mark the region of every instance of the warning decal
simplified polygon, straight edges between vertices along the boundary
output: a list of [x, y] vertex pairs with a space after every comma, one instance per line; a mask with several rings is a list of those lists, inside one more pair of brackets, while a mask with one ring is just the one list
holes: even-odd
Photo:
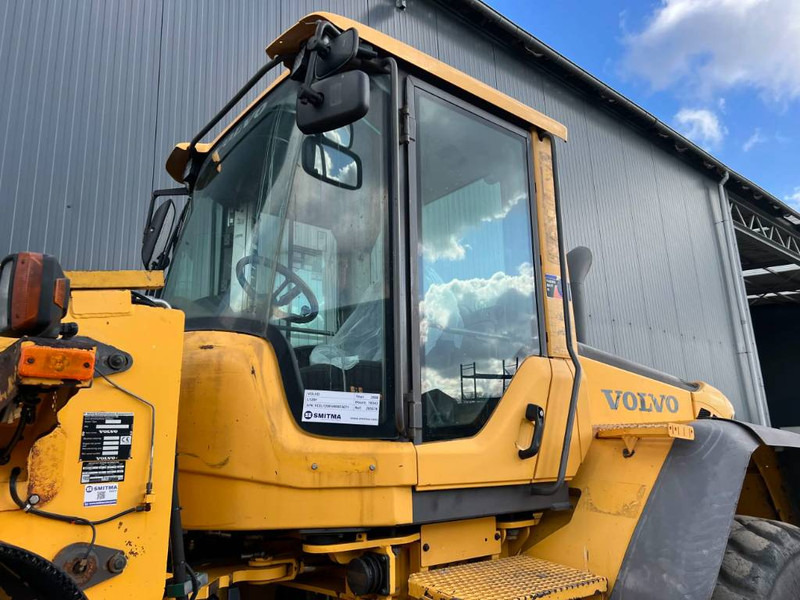
[[302, 422], [331, 423], [374, 426], [379, 425], [380, 407], [381, 394], [341, 392], [322, 390], [305, 390], [302, 417]]
[[547, 297], [561, 299], [562, 297], [562, 282], [561, 278], [554, 274], [545, 274], [546, 284], [546, 293]]
[[112, 461], [127, 460], [131, 458], [131, 450], [133, 423], [133, 413], [121, 413], [98, 412], [84, 414], [80, 453], [80, 461]]
[[81, 483], [85, 484], [90, 483], [96, 483], [119, 482], [124, 481], [125, 473], [126, 463], [122, 461], [100, 461], [96, 462], [83, 462], [81, 472]]
[[118, 488], [118, 483], [107, 483], [105, 484], [93, 484], [85, 486], [84, 499], [84, 507], [111, 505], [117, 504]]

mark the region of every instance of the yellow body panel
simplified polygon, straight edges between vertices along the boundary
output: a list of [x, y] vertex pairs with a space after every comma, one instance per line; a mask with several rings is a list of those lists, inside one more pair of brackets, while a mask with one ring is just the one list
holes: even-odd
[[623, 457], [624, 444], [622, 440], [595, 440], [584, 462], [570, 485], [581, 493], [572, 513], [546, 513], [538, 526], [534, 528], [526, 552], [532, 556], [560, 563], [576, 569], [584, 569], [608, 578], [610, 588], [615, 580], [631, 538], [657, 477], [671, 447], [672, 440], [642, 440], [631, 458]]
[[[535, 473], [535, 481], [548, 481], [557, 479], [566, 428], [570, 396], [574, 375], [569, 362], [563, 359], [552, 359], [553, 377], [545, 408], [545, 431]], [[568, 465], [566, 475], [568, 479], [574, 475], [580, 465], [582, 457], [588, 450], [592, 440], [591, 428], [585, 424], [581, 430], [581, 423], [586, 421], [582, 417], [587, 414], [589, 408], [586, 395], [582, 393], [579, 397], [578, 413], [571, 441]]]
[[497, 556], [501, 553], [501, 537], [496, 527], [496, 521], [494, 517], [481, 518], [461, 521], [429, 524], [421, 526], [420, 539], [424, 550], [421, 556], [421, 567], [427, 567], [482, 557]]
[[550, 385], [551, 367], [549, 358], [529, 357], [523, 362], [488, 422], [479, 433], [471, 437], [446, 441], [425, 443], [417, 446], [419, 478], [418, 487], [424, 489], [522, 484], [532, 481], [537, 458], [521, 460], [518, 454], [518, 449], [529, 447], [533, 433], [532, 424], [524, 419], [527, 404], [532, 402], [544, 406]]
[[693, 420], [696, 415], [693, 399], [693, 393], [650, 378], [587, 358], [580, 358], [585, 374], [584, 384], [588, 392], [591, 406], [591, 418], [593, 425], [601, 424], [675, 422], [687, 422]]
[[122, 271], [70, 271], [65, 273], [66, 277], [70, 279], [70, 286], [72, 290], [85, 289], [145, 289], [150, 290], [164, 288], [164, 271], [125, 270]]
[[[540, 139], [534, 130], [532, 137], [533, 145], [532, 149], [536, 195], [537, 219], [541, 259], [541, 268], [539, 274], [541, 290], [547, 290], [547, 276], [554, 277], [561, 292], [565, 289], [563, 282], [564, 274], [561, 273], [559, 243], [557, 231], [557, 215], [555, 203], [555, 187], [552, 165], [552, 150], [549, 139]], [[548, 333], [547, 338], [547, 352], [550, 357], [568, 357], [564, 324], [564, 311], [563, 302], [559, 293], [547, 294], [543, 297], [546, 328]]]
[[[137, 394], [155, 405], [154, 469], [150, 511], [130, 514], [97, 527], [97, 544], [123, 550], [129, 562], [123, 573], [86, 590], [88, 598], [160, 598], [163, 592], [171, 501], [174, 451], [182, 348], [183, 313], [176, 311], [130, 304], [130, 293], [126, 310], [115, 316], [109, 316], [103, 300], [111, 291], [72, 291], [73, 305], [83, 307], [80, 316], [71, 311], [66, 320], [78, 322], [80, 334], [119, 348], [131, 354], [135, 363], [129, 371], [108, 376], [113, 382]], [[35, 493], [42, 497], [38, 507], [51, 512], [99, 520], [144, 502], [149, 462], [151, 412], [149, 408], [100, 379], [95, 379], [93, 387], [77, 392], [57, 414], [59, 424], [52, 432], [37, 440], [27, 458], [29, 446], [21, 444], [9, 465], [25, 468], [17, 488], [23, 499]], [[81, 464], [79, 460], [83, 415], [88, 412], [121, 412], [134, 414], [131, 456], [126, 465], [125, 480], [119, 483], [117, 503], [109, 506], [84, 506], [85, 486], [81, 484]], [[21, 546], [48, 559], [53, 559], [60, 549], [72, 543], [90, 541], [89, 527], [58, 522], [22, 512], [6, 493], [0, 494], [0, 529], [3, 541]], [[8, 468], [0, 472], [0, 489], [8, 490]], [[97, 308], [94, 314], [89, 313], [89, 306]]]
[[281, 529], [297, 527], [333, 527], [390, 525], [411, 522], [411, 487], [417, 483], [416, 456], [411, 442], [356, 440], [315, 436], [299, 429], [289, 409], [275, 355], [269, 343], [258, 337], [233, 333], [208, 331], [186, 333], [178, 441], [181, 495], [185, 527], [200, 529]]

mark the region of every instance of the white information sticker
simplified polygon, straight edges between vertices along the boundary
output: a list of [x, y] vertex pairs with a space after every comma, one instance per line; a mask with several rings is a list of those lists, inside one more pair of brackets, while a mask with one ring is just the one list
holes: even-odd
[[84, 507], [114, 505], [117, 503], [118, 491], [118, 483], [100, 483], [87, 485], [86, 484], [84, 494]]
[[304, 395], [302, 422], [331, 423], [356, 425], [379, 426], [381, 394], [343, 392], [306, 389]]

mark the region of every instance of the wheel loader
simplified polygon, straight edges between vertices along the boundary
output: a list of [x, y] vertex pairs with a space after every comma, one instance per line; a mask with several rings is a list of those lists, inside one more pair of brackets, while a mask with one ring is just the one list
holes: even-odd
[[[798, 435], [734, 420], [733, 404], [707, 383], [686, 381], [586, 346], [583, 280], [590, 276], [590, 250], [565, 251], [556, 156], [568, 133], [557, 121], [380, 32], [336, 15], [318, 12], [304, 18], [267, 47], [268, 62], [190, 142], [176, 145], [165, 167], [179, 185], [152, 193], [143, 239], [143, 271], [64, 272], [53, 256], [24, 251], [4, 258], [0, 270], [0, 599], [356, 599], [501, 600], [523, 599], [792, 599], [800, 597], [800, 536], [797, 507]], [[283, 72], [210, 143], [205, 137], [274, 68]]]

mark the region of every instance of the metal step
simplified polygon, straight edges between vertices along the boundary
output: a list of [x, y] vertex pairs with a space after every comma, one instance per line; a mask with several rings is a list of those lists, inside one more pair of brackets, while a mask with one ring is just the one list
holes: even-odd
[[559, 600], [569, 600], [587, 598], [607, 590], [607, 579], [591, 573], [525, 555], [519, 555], [495, 560], [489, 560], [429, 570], [412, 574], [409, 579], [409, 595], [414, 598], [428, 600], [532, 600], [536, 599]]

